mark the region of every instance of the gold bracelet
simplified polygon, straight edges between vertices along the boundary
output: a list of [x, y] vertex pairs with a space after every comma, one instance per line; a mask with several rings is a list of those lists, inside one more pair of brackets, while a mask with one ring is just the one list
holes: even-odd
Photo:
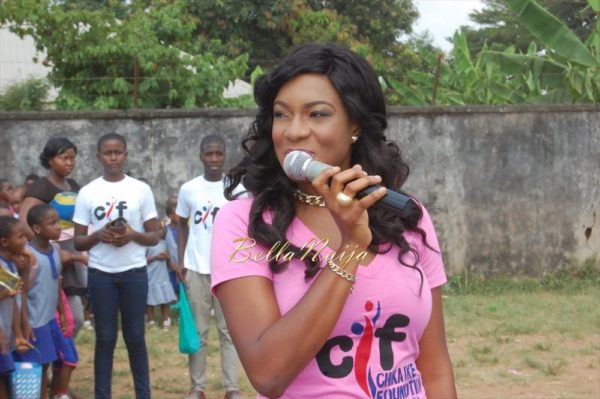
[[357, 281], [357, 276], [348, 272], [340, 267], [335, 263], [331, 260], [327, 260], [327, 263], [331, 270], [338, 275], [343, 278], [353, 283]]

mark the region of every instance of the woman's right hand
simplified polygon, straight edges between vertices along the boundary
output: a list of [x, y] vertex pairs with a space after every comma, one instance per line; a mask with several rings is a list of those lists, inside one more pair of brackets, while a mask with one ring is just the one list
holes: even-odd
[[[370, 230], [367, 210], [386, 194], [386, 188], [382, 187], [364, 197], [359, 199], [355, 197], [357, 193], [366, 188], [381, 182], [381, 177], [377, 175], [368, 175], [359, 164], [342, 171], [337, 167], [326, 169], [311, 182], [317, 193], [324, 197], [326, 205], [333, 217], [340, 231], [342, 243], [353, 244], [360, 248], [367, 248], [372, 240], [372, 234]], [[340, 192], [352, 198], [351, 202], [346, 205], [339, 202], [336, 197]]]

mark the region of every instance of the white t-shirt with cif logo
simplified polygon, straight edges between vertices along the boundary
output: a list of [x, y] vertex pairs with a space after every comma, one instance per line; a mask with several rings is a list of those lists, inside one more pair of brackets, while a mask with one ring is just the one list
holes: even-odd
[[[109, 223], [120, 217], [124, 218], [134, 231], [144, 232], [143, 222], [156, 218], [157, 214], [154, 198], [149, 185], [126, 175], [123, 179], [117, 182], [110, 182], [101, 177], [94, 180], [81, 189], [76, 201], [73, 222], [85, 226], [92, 226], [93, 231], [97, 231]], [[99, 243], [90, 249], [88, 267], [111, 273], [121, 272], [146, 265], [146, 247], [132, 241], [123, 247], [117, 247], [109, 244]]]
[[[180, 217], [189, 219], [189, 231], [186, 248], [184, 254], [184, 268], [203, 274], [211, 274], [210, 256], [213, 221], [220, 208], [229, 201], [224, 197], [224, 180], [214, 181], [208, 181], [201, 175], [183, 184], [179, 193], [176, 212]], [[238, 185], [234, 191], [234, 195], [245, 190], [243, 186]]]

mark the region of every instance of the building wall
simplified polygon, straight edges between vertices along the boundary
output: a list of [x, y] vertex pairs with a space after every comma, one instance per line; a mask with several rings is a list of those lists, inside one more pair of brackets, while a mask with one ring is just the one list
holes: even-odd
[[[434, 220], [448, 270], [452, 274], [465, 270], [484, 275], [504, 274], [537, 276], [571, 262], [579, 263], [592, 258], [600, 264], [600, 106], [508, 107], [483, 107], [390, 108], [387, 135], [400, 143], [404, 156], [411, 167], [411, 174], [404, 188], [427, 206]], [[104, 133], [116, 130], [127, 138], [129, 146], [128, 170], [132, 176], [146, 178], [152, 186], [160, 208], [168, 195], [177, 193], [179, 186], [202, 171], [198, 156], [200, 139], [206, 134], [221, 133], [226, 139], [228, 150], [227, 168], [241, 158], [239, 142], [251, 123], [254, 111], [203, 109], [199, 110], [143, 110], [77, 113], [68, 112], [0, 113], [0, 175], [20, 183], [29, 172], [45, 173], [38, 163], [38, 156], [47, 138], [57, 135], [69, 136], [79, 147], [78, 165], [73, 177], [83, 184], [102, 173], [95, 156], [97, 138]]]
[[[0, 93], [2, 93], [10, 86], [28, 79], [33, 78], [41, 79], [46, 78], [51, 69], [41, 64], [45, 57], [45, 53], [36, 51], [35, 44], [32, 38], [28, 36], [21, 38], [16, 34], [12, 33], [7, 26], [0, 26]], [[33, 58], [38, 58], [39, 62], [35, 63]]]

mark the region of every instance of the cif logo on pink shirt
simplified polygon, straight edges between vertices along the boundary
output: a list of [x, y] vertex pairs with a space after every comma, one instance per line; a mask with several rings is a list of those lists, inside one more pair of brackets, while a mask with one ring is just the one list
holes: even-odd
[[[363, 316], [363, 323], [355, 322], [351, 327], [352, 334], [360, 337], [355, 349], [353, 338], [345, 335], [329, 338], [316, 356], [317, 364], [323, 375], [332, 378], [344, 378], [353, 372], [359, 387], [370, 397], [374, 397], [377, 390], [377, 385], [368, 369], [373, 345], [379, 345], [379, 362], [382, 370], [391, 370], [394, 365], [394, 356], [392, 348], [392, 342], [403, 342], [406, 338], [406, 333], [396, 330], [409, 326], [410, 318], [401, 314], [394, 314], [388, 317], [381, 327], [376, 327], [381, 315], [381, 307], [379, 301], [376, 308], [372, 301], [367, 301], [364, 308], [367, 313], [374, 313], [373, 317]], [[354, 356], [344, 356], [341, 362], [334, 364], [330, 354], [335, 347], [344, 352], [350, 352], [354, 350]]]

